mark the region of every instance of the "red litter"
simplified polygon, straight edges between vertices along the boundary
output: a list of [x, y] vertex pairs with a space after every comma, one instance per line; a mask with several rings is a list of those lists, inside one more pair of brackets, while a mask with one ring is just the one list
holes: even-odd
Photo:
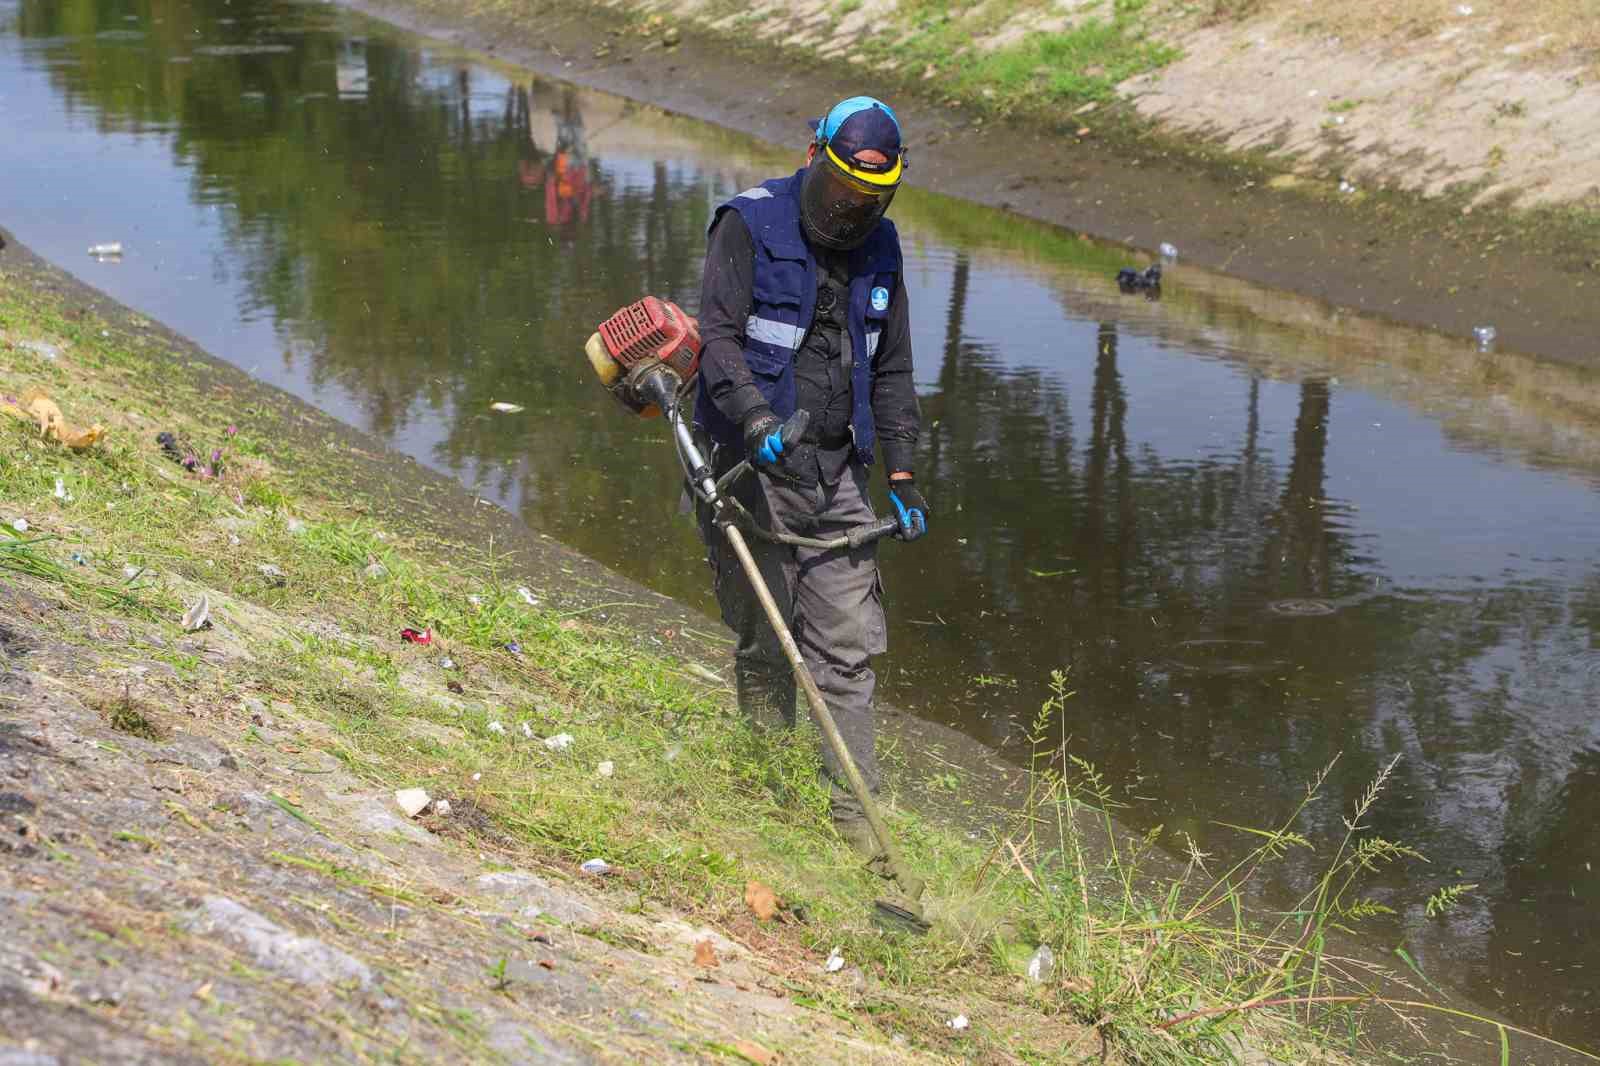
[[403, 641], [420, 645], [430, 645], [433, 639], [431, 628], [420, 631], [410, 628], [403, 628], [400, 634]]

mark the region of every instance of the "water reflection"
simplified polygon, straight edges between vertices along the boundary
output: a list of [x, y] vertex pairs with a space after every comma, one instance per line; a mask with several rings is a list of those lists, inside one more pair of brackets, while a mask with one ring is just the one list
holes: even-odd
[[[1453, 920], [1427, 920], [1414, 882], [1383, 881], [1378, 895], [1399, 912], [1384, 934], [1491, 1002], [1578, 1039], [1600, 1036], [1580, 969], [1600, 961], [1583, 914], [1593, 895], [1596, 812], [1600, 509], [1594, 497], [1600, 394], [1594, 373], [1454, 350], [1445, 342], [1186, 270], [1169, 272], [1160, 303], [1119, 295], [1112, 280], [1127, 254], [906, 190], [894, 207], [906, 237], [925, 431], [917, 468], [939, 514], [934, 539], [884, 556], [895, 644], [882, 678], [888, 697], [1016, 754], [1051, 667], [1069, 667], [1077, 694], [1064, 728], [1139, 804], [1133, 817], [1193, 832], [1207, 849], [1229, 846], [1211, 819], [1267, 824], [1338, 751], [1346, 754], [1304, 831], [1324, 841], [1390, 754], [1406, 756], [1378, 811], [1380, 830], [1431, 855], [1430, 885], [1474, 881], [1482, 887]], [[550, 532], [665, 592], [704, 604], [698, 545], [688, 524], [672, 521], [677, 475], [659, 432], [619, 415], [592, 382], [576, 350], [599, 316], [647, 291], [694, 304], [708, 212], [718, 200], [793, 162], [739, 138], [622, 101], [420, 47], [336, 11], [261, 1], [0, 0], [17, 33], [0, 39], [0, 90], [26, 130], [0, 183], [21, 238], [71, 266], [92, 242], [117, 235], [129, 252], [89, 279], [262, 376], [385, 438]], [[1313, 868], [1298, 859], [1281, 870], [1283, 892], [1301, 889]], [[490, 413], [497, 399], [525, 405], [519, 417]]]

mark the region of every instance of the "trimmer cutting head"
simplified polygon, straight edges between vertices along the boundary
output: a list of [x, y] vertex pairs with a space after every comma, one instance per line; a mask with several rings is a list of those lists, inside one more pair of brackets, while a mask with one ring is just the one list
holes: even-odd
[[696, 321], [671, 302], [648, 296], [619, 310], [599, 326], [584, 348], [599, 379], [626, 408], [649, 418], [660, 414], [661, 399], [693, 379], [698, 369], [701, 342]]

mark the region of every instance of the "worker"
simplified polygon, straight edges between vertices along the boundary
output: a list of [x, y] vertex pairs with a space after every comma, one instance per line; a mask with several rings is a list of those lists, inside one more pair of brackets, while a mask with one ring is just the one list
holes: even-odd
[[[710, 441], [718, 477], [748, 456], [759, 475], [737, 482], [736, 495], [758, 522], [774, 531], [825, 539], [873, 520], [868, 470], [880, 450], [901, 540], [924, 536], [932, 513], [913, 477], [920, 418], [915, 392], [902, 256], [895, 227], [884, 216], [907, 166], [898, 119], [888, 105], [861, 95], [841, 102], [815, 121], [804, 168], [742, 192], [717, 208], [710, 224], [699, 321], [703, 341], [695, 424]], [[872, 657], [886, 651], [886, 629], [875, 545], [823, 551], [757, 540], [751, 544], [760, 569], [869, 789], [878, 790]], [[794, 726], [797, 689], [787, 659], [737, 559], [717, 535], [710, 509], [702, 505], [700, 519], [721, 613], [736, 637], [734, 664], [739, 707], [758, 727]], [[830, 749], [822, 747], [834, 826], [868, 860], [877, 856], [877, 842]], [[810, 413], [803, 439], [786, 446], [779, 431], [797, 408]]]

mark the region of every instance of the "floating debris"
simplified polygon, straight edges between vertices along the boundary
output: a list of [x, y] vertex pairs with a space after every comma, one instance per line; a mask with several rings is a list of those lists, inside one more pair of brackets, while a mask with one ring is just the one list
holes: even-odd
[[431, 800], [427, 792], [421, 788], [412, 788], [395, 791], [395, 802], [408, 817], [414, 818], [430, 804]]
[[1162, 269], [1159, 263], [1150, 266], [1142, 271], [1129, 267], [1122, 268], [1117, 275], [1117, 285], [1124, 294], [1141, 293], [1150, 299], [1159, 298], [1161, 291]]

